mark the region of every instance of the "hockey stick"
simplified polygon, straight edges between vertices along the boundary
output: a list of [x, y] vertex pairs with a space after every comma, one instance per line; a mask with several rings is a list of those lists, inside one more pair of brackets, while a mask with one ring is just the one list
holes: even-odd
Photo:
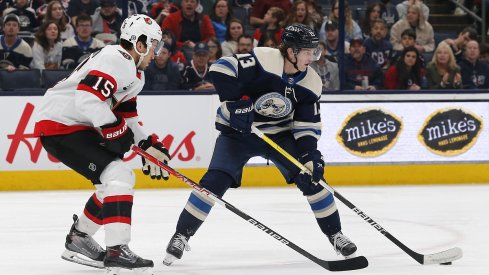
[[[363, 219], [400, 248], [420, 264], [439, 264], [448, 263], [460, 259], [463, 253], [461, 249], [457, 247], [436, 253], [423, 255], [414, 251], [405, 245], [396, 238], [364, 212], [350, 202], [330, 186], [323, 180], [320, 180], [319, 184], [325, 188], [343, 203], [351, 209]], [[311, 173], [306, 167], [258, 129], [254, 126], [252, 126], [252, 132], [254, 133], [304, 172]]]
[[249, 215], [243, 212], [216, 195], [167, 165], [157, 159], [153, 156], [149, 154], [139, 147], [133, 145], [132, 150], [141, 156], [152, 162], [187, 184], [195, 190], [208, 197], [209, 197], [219, 204], [245, 220], [274, 239], [284, 244], [322, 267], [330, 271], [343, 271], [361, 269], [368, 266], [368, 262], [366, 258], [362, 256], [342, 260], [332, 261], [321, 260], [290, 241], [278, 233]]

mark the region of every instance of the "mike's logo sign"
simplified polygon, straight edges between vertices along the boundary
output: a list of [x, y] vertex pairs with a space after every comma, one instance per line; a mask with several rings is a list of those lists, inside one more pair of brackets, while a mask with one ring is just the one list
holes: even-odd
[[379, 109], [370, 109], [366, 110], [361, 110], [352, 114], [346, 119], [337, 135], [337, 141], [341, 144], [352, 154], [363, 157], [372, 157], [380, 155], [387, 151], [395, 144], [402, 129], [402, 123], [400, 119], [393, 115]]
[[461, 109], [445, 109], [434, 112], [428, 117], [418, 135], [418, 138], [422, 144], [434, 153], [447, 156], [460, 154], [468, 150], [477, 140], [477, 138], [482, 129], [482, 120], [478, 117]]

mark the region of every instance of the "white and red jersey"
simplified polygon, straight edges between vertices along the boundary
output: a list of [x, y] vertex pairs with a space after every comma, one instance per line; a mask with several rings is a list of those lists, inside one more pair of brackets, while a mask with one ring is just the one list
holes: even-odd
[[40, 105], [38, 107], [35, 134], [44, 136], [68, 134], [77, 131], [96, 128], [116, 121], [113, 109], [114, 105], [118, 104], [118, 108], [124, 106], [119, 114], [123, 116], [134, 133], [136, 144], [147, 136], [138, 123], [138, 118], [136, 106], [136, 97], [144, 86], [144, 73], [136, 68], [135, 62], [128, 52], [119, 45], [108, 45], [99, 51], [92, 54], [75, 69], [70, 76], [59, 82], [53, 87], [47, 90]]

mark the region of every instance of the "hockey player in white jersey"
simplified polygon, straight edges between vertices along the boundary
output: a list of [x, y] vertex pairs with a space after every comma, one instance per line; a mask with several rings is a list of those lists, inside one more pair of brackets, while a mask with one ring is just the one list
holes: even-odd
[[[295, 183], [306, 198], [320, 228], [338, 253], [346, 257], [353, 256], [357, 248], [355, 244], [342, 234], [339, 214], [334, 201], [333, 195], [317, 183], [324, 175], [324, 163], [321, 152], [317, 148], [317, 142], [321, 134], [320, 98], [322, 83], [318, 74], [308, 66], [320, 56], [319, 41], [311, 27], [300, 24], [295, 24], [286, 27], [282, 36], [282, 41], [279, 49], [265, 48], [256, 48], [250, 53], [221, 58], [212, 65], [209, 72], [221, 102], [216, 117], [216, 128], [220, 131], [208, 170], [201, 180], [200, 185], [218, 196], [222, 196], [230, 188], [236, 188], [240, 186], [243, 168], [247, 161], [254, 156], [260, 156], [272, 160], [284, 177], [287, 183]], [[215, 202], [197, 191], [193, 190], [177, 222], [176, 231], [169, 241], [163, 263], [169, 265], [175, 260], [181, 258], [184, 251], [189, 250], [189, 240], [204, 222]], [[312, 175], [303, 173], [282, 155], [267, 144], [259, 137], [250, 133], [252, 124], [258, 128], [307, 167]]]
[[[62, 259], [100, 268], [107, 268], [108, 272], [118, 272], [118, 268], [145, 270], [149, 271], [153, 264], [151, 260], [143, 259], [130, 250], [128, 246], [131, 236], [131, 217], [135, 180], [134, 172], [121, 160], [132, 144], [137, 144], [163, 162], [169, 162], [169, 154], [155, 135], [148, 136], [138, 122], [136, 97], [144, 85], [144, 70], [163, 46], [161, 29], [155, 21], [146, 15], [133, 15], [125, 19], [121, 27], [120, 45], [110, 45], [92, 54], [75, 69], [70, 76], [48, 89], [38, 109], [35, 133], [39, 136], [46, 151], [77, 172], [93, 182], [96, 192], [91, 196], [79, 218], [74, 214], [74, 221], [65, 243], [66, 250], [62, 255]], [[168, 173], [143, 158], [143, 172], [155, 179], [168, 179]], [[106, 250], [102, 248], [92, 237], [103, 224], [105, 231], [105, 240]]]

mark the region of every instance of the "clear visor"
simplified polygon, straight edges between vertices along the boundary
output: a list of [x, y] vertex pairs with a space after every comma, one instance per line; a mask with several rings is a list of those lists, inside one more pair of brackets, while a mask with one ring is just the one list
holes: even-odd
[[158, 56], [163, 48], [164, 44], [164, 43], [161, 39], [160, 41], [153, 39], [151, 42], [155, 57], [156, 56]]
[[309, 61], [318, 61], [321, 55], [321, 48], [317, 47], [315, 48], [302, 48], [298, 54], [300, 57]]

